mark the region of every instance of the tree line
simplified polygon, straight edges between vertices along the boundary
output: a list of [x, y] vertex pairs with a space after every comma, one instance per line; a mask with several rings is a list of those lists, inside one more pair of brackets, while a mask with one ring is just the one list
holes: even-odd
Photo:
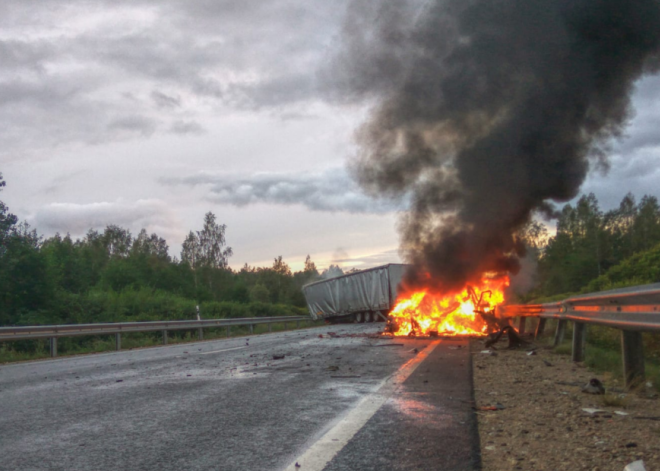
[[[154, 233], [150, 234], [143, 228], [136, 236], [127, 229], [111, 224], [101, 231], [90, 229], [84, 237], [75, 240], [67, 234], [44, 238], [26, 223], [20, 221], [0, 200], [0, 325], [20, 325], [195, 318], [195, 306], [200, 305], [203, 317], [237, 317], [257, 315], [287, 315], [304, 313], [305, 301], [300, 288], [322, 276], [308, 255], [303, 270], [294, 273], [281, 256], [276, 257], [271, 267], [252, 267], [246, 264], [241, 270], [231, 270], [228, 262], [233, 253], [226, 240], [226, 228], [211, 211], [205, 215], [201, 230], [190, 232], [184, 241], [180, 258], [170, 257], [166, 240]], [[0, 173], [0, 191], [6, 186]]]
[[648, 269], [628, 270], [628, 281], [621, 278], [611, 279], [612, 274], [625, 261], [630, 261], [632, 256], [647, 258], [660, 249], [660, 206], [656, 197], [645, 194], [638, 203], [631, 193], [625, 195], [617, 208], [607, 211], [601, 210], [596, 196], [592, 193], [580, 197], [574, 205], [566, 204], [558, 215], [555, 235], [550, 236], [545, 225], [537, 221], [532, 221], [520, 231], [519, 235], [528, 248], [528, 256], [537, 262], [536, 285], [530, 296], [539, 297], [609, 288], [608, 283], [645, 283], [659, 281], [655, 272], [651, 273]]

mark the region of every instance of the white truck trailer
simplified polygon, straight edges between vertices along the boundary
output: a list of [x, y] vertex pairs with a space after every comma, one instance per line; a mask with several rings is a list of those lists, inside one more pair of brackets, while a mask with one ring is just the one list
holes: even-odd
[[311, 317], [315, 320], [325, 319], [335, 322], [370, 322], [385, 321], [397, 298], [397, 290], [406, 267], [404, 264], [388, 264], [308, 284], [302, 287]]

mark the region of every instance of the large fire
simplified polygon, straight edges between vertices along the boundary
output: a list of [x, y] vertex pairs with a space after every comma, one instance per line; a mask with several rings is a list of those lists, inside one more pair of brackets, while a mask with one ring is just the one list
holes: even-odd
[[448, 294], [435, 293], [429, 290], [424, 290], [408, 293], [398, 298], [395, 307], [390, 313], [388, 323], [388, 331], [398, 336], [419, 336], [438, 335], [445, 336], [468, 335], [483, 336], [487, 334], [488, 326], [484, 314], [493, 316], [495, 307], [504, 301], [504, 292], [509, 283], [509, 278], [504, 276], [493, 278], [484, 277], [479, 285], [467, 287], [458, 293]]

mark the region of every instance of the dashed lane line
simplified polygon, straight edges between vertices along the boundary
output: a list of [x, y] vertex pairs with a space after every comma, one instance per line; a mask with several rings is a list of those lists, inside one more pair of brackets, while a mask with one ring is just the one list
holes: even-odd
[[327, 465], [348, 443], [351, 439], [396, 391], [399, 385], [405, 381], [437, 346], [442, 341], [436, 340], [428, 345], [425, 349], [419, 352], [416, 357], [410, 360], [392, 375], [384, 379], [378, 386], [376, 391], [366, 396], [356, 404], [352, 410], [332, 428], [286, 467], [284, 471], [322, 471]]

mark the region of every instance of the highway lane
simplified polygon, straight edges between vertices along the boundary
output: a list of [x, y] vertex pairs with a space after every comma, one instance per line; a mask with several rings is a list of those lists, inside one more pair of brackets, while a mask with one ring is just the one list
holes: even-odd
[[[330, 459], [327, 470], [358, 469], [421, 469], [408, 455], [412, 454], [441, 463], [447, 453], [436, 451], [449, 447], [457, 451], [448, 454], [465, 469], [474, 469], [476, 452], [472, 447], [469, 372], [469, 354], [454, 341], [436, 341], [433, 346], [426, 340], [383, 340], [359, 336], [382, 329], [382, 324], [324, 327], [241, 338], [0, 366], [0, 469], [5, 470], [261, 470], [270, 471], [288, 469], [331, 432], [342, 438], [331, 439], [343, 444]], [[363, 401], [383, 401], [361, 424], [354, 436], [342, 431], [343, 421], [357, 410], [368, 410]], [[399, 385], [392, 378], [432, 350]], [[403, 342], [403, 346], [382, 347], [378, 345]], [[328, 331], [337, 332], [338, 338], [329, 337]], [[273, 355], [285, 355], [282, 360], [274, 360]], [[314, 469], [310, 463], [302, 471]]]

